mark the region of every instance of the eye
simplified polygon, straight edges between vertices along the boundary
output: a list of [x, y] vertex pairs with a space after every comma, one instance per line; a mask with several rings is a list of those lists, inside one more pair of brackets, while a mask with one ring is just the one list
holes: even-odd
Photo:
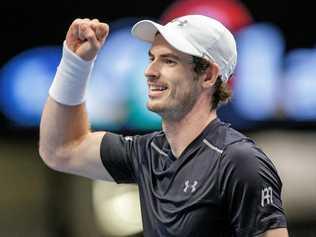
[[176, 63], [176, 61], [166, 58], [165, 60], [164, 58], [164, 62], [169, 65], [175, 65]]

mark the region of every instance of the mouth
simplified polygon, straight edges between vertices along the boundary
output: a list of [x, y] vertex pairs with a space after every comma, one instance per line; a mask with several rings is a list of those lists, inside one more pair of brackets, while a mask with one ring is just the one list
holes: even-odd
[[168, 90], [168, 86], [163, 84], [148, 84], [148, 89], [149, 87], [148, 94], [150, 98], [156, 98], [162, 96], [165, 91]]

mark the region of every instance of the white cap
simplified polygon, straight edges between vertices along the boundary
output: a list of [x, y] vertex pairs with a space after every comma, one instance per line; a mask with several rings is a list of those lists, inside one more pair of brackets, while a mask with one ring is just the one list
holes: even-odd
[[217, 64], [220, 68], [220, 74], [223, 81], [227, 81], [229, 79], [235, 68], [237, 60], [236, 42], [232, 34], [223, 24], [216, 20], [206, 16], [200, 15], [187, 15], [175, 19], [165, 25], [162, 25], [149, 20], [142, 20], [135, 24], [132, 29], [132, 35], [142, 40], [153, 43], [157, 31], [159, 31], [166, 41], [176, 49], [187, 54], [203, 58]]

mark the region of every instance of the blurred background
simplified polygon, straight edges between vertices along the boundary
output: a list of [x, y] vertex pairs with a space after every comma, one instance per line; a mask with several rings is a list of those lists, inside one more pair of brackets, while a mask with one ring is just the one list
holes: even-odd
[[[199, 0], [106, 1], [60, 0], [41, 2], [29, 1], [6, 1], [1, 3], [0, 108], [0, 236], [46, 237], [117, 236], [126, 228], [131, 233], [141, 232], [137, 199], [137, 188], [133, 186], [112, 187], [109, 183], [93, 181], [75, 176], [58, 173], [48, 169], [40, 159], [38, 153], [38, 128], [41, 112], [52, 80], [61, 56], [62, 43], [69, 26], [75, 18], [97, 18], [110, 24], [111, 32], [97, 59], [90, 84], [87, 107], [93, 130], [106, 130], [127, 134], [141, 134], [160, 128], [160, 118], [145, 109], [147, 90], [143, 73], [148, 60], [147, 52], [149, 45], [130, 37], [131, 26], [138, 20], [146, 18], [164, 22], [184, 14], [206, 14], [219, 20], [235, 34], [239, 55], [235, 76], [231, 82], [235, 97], [230, 104], [220, 109], [219, 117], [257, 141], [258, 145], [269, 155], [277, 167], [283, 182], [283, 200], [288, 220], [291, 237], [316, 237], [316, 231], [316, 33], [313, 23], [314, 10], [309, 1]], [[110, 199], [117, 200], [115, 205], [104, 202]], [[105, 194], [104, 189], [109, 188], [113, 191]], [[113, 232], [106, 229], [113, 227]]]

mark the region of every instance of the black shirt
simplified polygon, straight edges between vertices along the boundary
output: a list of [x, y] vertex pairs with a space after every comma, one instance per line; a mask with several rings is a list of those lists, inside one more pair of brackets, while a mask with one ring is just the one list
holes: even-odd
[[144, 235], [150, 237], [185, 236], [210, 237], [240, 237], [255, 236], [269, 229], [275, 228], [286, 227], [286, 219], [282, 208], [281, 193], [282, 183], [273, 164], [267, 156], [256, 146], [254, 142], [218, 119], [211, 122], [204, 130], [184, 151], [178, 159], [173, 156], [165, 135], [162, 131], [140, 136], [125, 137], [111, 133], [107, 133], [102, 140], [101, 149], [101, 158], [106, 169], [117, 183], [137, 183], [139, 188]]

